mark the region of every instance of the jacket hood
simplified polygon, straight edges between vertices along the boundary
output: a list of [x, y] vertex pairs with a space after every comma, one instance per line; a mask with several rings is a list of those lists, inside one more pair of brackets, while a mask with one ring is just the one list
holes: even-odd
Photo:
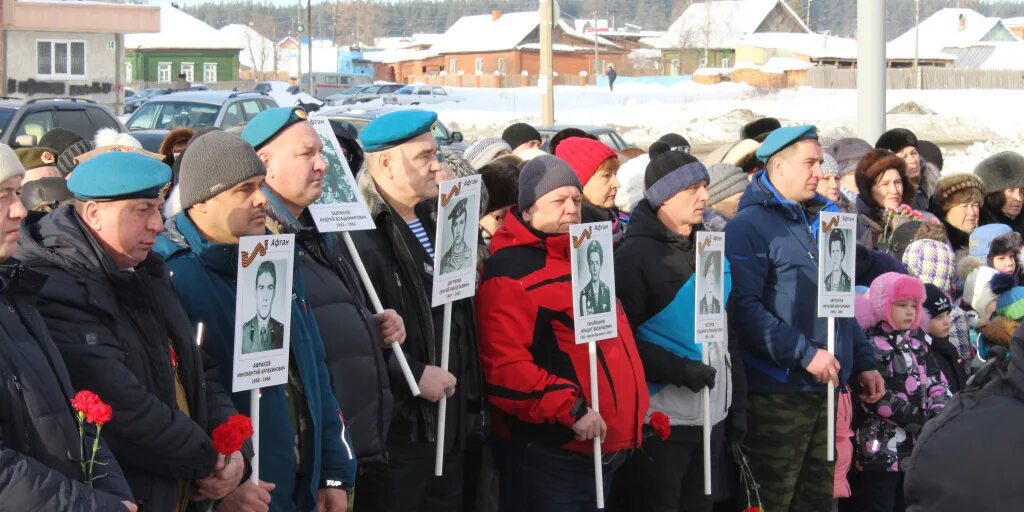
[[221, 244], [210, 242], [202, 236], [186, 212], [182, 212], [167, 220], [165, 224], [165, 232], [159, 236], [154, 250], [170, 260], [179, 254], [191, 251], [203, 265], [222, 275], [230, 282], [235, 282], [237, 275], [238, 244]]
[[742, 211], [751, 206], [759, 205], [778, 211], [788, 219], [795, 222], [799, 222], [809, 226], [820, 211], [838, 211], [837, 207], [818, 193], [810, 200], [799, 204], [783, 198], [768, 179], [766, 171], [762, 170], [756, 173], [741, 198], [738, 211]]
[[863, 296], [859, 296], [855, 306], [855, 314], [862, 328], [867, 329], [884, 322], [887, 326], [883, 330], [889, 331], [892, 325], [891, 308], [893, 303], [905, 300], [917, 300], [917, 308], [914, 322], [909, 329], [916, 329], [921, 325], [923, 318], [923, 304], [926, 295], [924, 285], [915, 277], [895, 272], [889, 272], [875, 278], [866, 297], [868, 303], [863, 302]]
[[[22, 235], [19, 239], [17, 253], [19, 258], [31, 267], [38, 266], [53, 266], [64, 270], [76, 276], [93, 278], [98, 275], [111, 277], [125, 273], [115, 263], [80, 220], [70, 204], [60, 207], [49, 214], [41, 217], [28, 217], [22, 224]], [[161, 275], [163, 271], [163, 261], [151, 251], [145, 261], [138, 266], [136, 270], [146, 269], [155, 275]]]
[[558, 234], [546, 234], [536, 231], [523, 220], [517, 206], [513, 206], [509, 211], [502, 226], [495, 233], [491, 240], [490, 253], [492, 255], [504, 248], [532, 246], [544, 249], [550, 256], [561, 259], [568, 259], [569, 239], [568, 233]]

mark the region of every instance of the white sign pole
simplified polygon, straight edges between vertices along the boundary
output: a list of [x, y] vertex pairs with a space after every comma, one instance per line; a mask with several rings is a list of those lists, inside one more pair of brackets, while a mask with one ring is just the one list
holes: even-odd
[[[711, 453], [711, 434], [712, 430], [710, 408], [710, 389], [706, 386], [702, 389], [703, 412], [703, 457], [704, 489], [705, 495], [709, 496], [712, 494]], [[710, 366], [709, 350], [711, 346], [711, 342], [706, 342], [703, 344], [702, 357], [702, 364]]]
[[[367, 291], [375, 311], [378, 314], [382, 313], [384, 309], [360, 257], [348, 232], [341, 232], [342, 236], [348, 251], [353, 260], [361, 280]], [[400, 344], [392, 340], [390, 345], [406, 380], [413, 395], [418, 397], [421, 393], [416, 380], [405, 357]]]
[[[446, 419], [447, 391], [441, 398], [438, 405], [438, 426], [436, 439], [435, 466], [435, 476], [442, 476], [443, 470], [446, 423]], [[444, 372], [448, 372], [449, 368], [450, 340], [450, 333], [452, 309], [452, 303], [450, 302], [444, 304], [443, 317], [443, 332], [441, 358], [441, 368]]]
[[[835, 460], [835, 417], [836, 413], [835, 404], [835, 384], [830, 380], [827, 385], [827, 454], [827, 461], [831, 462]], [[835, 317], [831, 316], [827, 318], [827, 349], [830, 354], [835, 355]]]
[[260, 431], [260, 388], [255, 388], [250, 391], [250, 411], [253, 428], [252, 442], [253, 446], [253, 455], [251, 461], [251, 474], [250, 481], [257, 486], [259, 485], [259, 453]]
[[[596, 505], [597, 510], [604, 510], [604, 494], [601, 437], [597, 435], [593, 440], [594, 445], [593, 452], [595, 479]], [[592, 409], [599, 414], [599, 389], [597, 368], [596, 347], [596, 341], [589, 341], [588, 345]]]
[[[696, 285], [694, 301], [694, 342], [701, 350], [701, 363], [711, 367], [710, 352], [715, 343], [726, 342], [725, 309], [726, 294], [724, 286], [725, 280], [724, 233], [702, 231], [697, 233], [696, 262]], [[703, 470], [705, 495], [712, 496], [712, 469], [711, 442], [712, 424], [710, 388], [706, 386], [701, 391], [702, 408], [703, 412], [702, 425]]]

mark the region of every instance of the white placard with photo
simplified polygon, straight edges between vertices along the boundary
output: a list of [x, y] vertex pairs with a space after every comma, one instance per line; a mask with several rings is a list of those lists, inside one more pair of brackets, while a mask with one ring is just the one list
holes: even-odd
[[818, 260], [818, 293], [817, 300], [819, 317], [854, 317], [855, 285], [856, 228], [857, 220], [856, 215], [852, 214], [831, 212], [820, 212], [820, 221]]
[[577, 344], [617, 337], [616, 295], [611, 222], [597, 222], [570, 226], [570, 256], [572, 272], [572, 289], [574, 308], [574, 320], [576, 340]]
[[724, 233], [699, 231], [696, 237], [696, 271], [694, 305], [695, 309], [695, 342], [724, 342], [726, 337], [724, 282]]
[[312, 117], [308, 119], [323, 143], [321, 154], [327, 164], [323, 179], [322, 193], [319, 199], [308, 207], [319, 232], [332, 232], [376, 229], [367, 207], [360, 193], [353, 174], [350, 169], [341, 147], [327, 119], [320, 117]]
[[232, 393], [287, 383], [290, 340], [290, 329], [295, 242], [293, 233], [288, 235], [242, 237], [239, 242], [239, 255], [236, 298], [233, 377]]
[[473, 296], [476, 290], [479, 219], [482, 178], [478, 174], [443, 182], [439, 186], [438, 206], [432, 298], [432, 306], [436, 306]]

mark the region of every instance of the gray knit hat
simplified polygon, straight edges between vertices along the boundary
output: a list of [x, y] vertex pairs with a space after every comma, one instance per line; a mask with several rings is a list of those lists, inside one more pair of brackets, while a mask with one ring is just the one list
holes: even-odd
[[192, 140], [181, 158], [179, 183], [181, 198], [181, 210], [187, 210], [197, 203], [201, 203], [238, 184], [253, 177], [266, 175], [266, 168], [251, 145], [237, 135], [218, 130], [204, 134]]
[[830, 154], [823, 151], [821, 167], [823, 175], [840, 175], [842, 170], [835, 158]]
[[727, 163], [720, 163], [712, 165], [709, 169], [710, 181], [707, 192], [709, 193], [708, 205], [713, 206], [733, 195], [744, 192], [749, 184], [749, 181], [746, 174], [740, 167]]
[[841, 176], [855, 171], [861, 159], [874, 149], [868, 142], [858, 138], [844, 138], [838, 140], [825, 151], [833, 156], [839, 165], [840, 169], [839, 175]]
[[519, 179], [519, 190], [518, 205], [520, 211], [524, 211], [531, 207], [538, 199], [553, 190], [566, 186], [574, 186], [582, 191], [582, 185], [576, 175], [566, 162], [556, 156], [544, 154], [532, 159], [523, 167]]
[[478, 169], [495, 159], [498, 154], [503, 151], [511, 154], [512, 148], [503, 139], [497, 138], [484, 138], [478, 140], [469, 146], [465, 151], [463, 156], [474, 168]]
[[25, 170], [15, 151], [9, 146], [4, 144], [0, 144], [0, 182], [16, 176], [24, 176]]

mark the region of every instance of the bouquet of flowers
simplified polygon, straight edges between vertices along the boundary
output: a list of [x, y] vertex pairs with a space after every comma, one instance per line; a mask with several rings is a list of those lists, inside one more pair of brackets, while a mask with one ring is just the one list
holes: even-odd
[[[112, 419], [112, 408], [101, 400], [99, 396], [89, 390], [82, 390], [77, 393], [70, 403], [77, 412], [76, 417], [78, 422], [80, 439], [80, 455], [79, 459], [85, 483], [91, 487], [95, 481], [106, 476], [102, 474], [96, 476], [94, 469], [96, 464], [104, 465], [104, 462], [96, 462], [96, 455], [99, 449], [100, 437], [102, 427]], [[85, 424], [91, 424], [95, 426], [96, 432], [89, 454], [85, 453]]]

